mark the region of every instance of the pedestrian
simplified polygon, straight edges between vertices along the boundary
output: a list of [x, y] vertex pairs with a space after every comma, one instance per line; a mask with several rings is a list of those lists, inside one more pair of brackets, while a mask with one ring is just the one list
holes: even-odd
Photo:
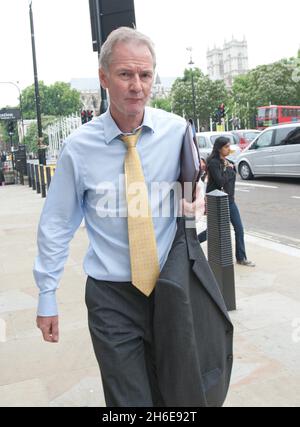
[[[38, 254], [34, 267], [35, 280], [40, 290], [37, 317], [37, 326], [42, 332], [45, 341], [55, 343], [59, 340], [58, 311], [55, 296], [67, 257], [69, 243], [84, 217], [90, 244], [84, 263], [84, 269], [88, 277], [86, 287], [86, 300], [90, 333], [101, 373], [105, 398], [107, 406], [160, 406], [162, 401], [158, 386], [155, 365], [153, 338], [153, 322], [155, 287], [158, 278], [166, 262], [177, 232], [177, 215], [161, 216], [163, 200], [148, 198], [147, 191], [153, 182], [175, 182], [179, 180], [181, 151], [187, 127], [185, 119], [163, 111], [146, 107], [151, 94], [156, 62], [153, 44], [148, 37], [131, 28], [120, 28], [112, 32], [102, 47], [99, 62], [99, 76], [102, 87], [109, 91], [110, 107], [106, 113], [84, 125], [68, 137], [63, 146], [40, 220], [38, 232]], [[222, 370], [216, 379], [216, 362], [221, 352], [219, 346], [231, 337], [227, 334], [224, 339], [212, 343], [217, 355], [208, 356], [209, 366], [204, 366], [209, 372], [213, 370], [213, 380], [209, 374], [206, 381], [213, 384], [229, 377]], [[219, 301], [223, 315], [218, 314], [217, 333], [227, 331], [218, 322], [229, 322], [223, 302]], [[196, 203], [183, 202], [183, 212], [188, 211], [195, 215]], [[136, 214], [137, 204], [146, 215]], [[138, 187], [140, 202], [134, 202]], [[224, 360], [229, 373], [230, 365], [226, 356]], [[226, 344], [221, 349], [225, 353], [231, 345]], [[204, 393], [204, 388], [199, 385], [199, 394]], [[210, 315], [210, 323], [206, 328], [211, 328], [213, 324]], [[118, 199], [116, 204], [112, 204], [117, 193]], [[180, 396], [185, 390], [176, 390]], [[213, 298], [220, 298], [216, 291]], [[212, 304], [212, 310], [216, 310], [216, 304]], [[193, 368], [199, 372], [197, 365]]]
[[5, 152], [2, 152], [1, 155], [1, 162], [4, 163], [5, 163], [7, 159], [6, 156]]
[[[234, 164], [226, 158], [230, 155], [230, 139], [226, 137], [218, 137], [215, 142], [212, 153], [209, 157], [207, 161], [208, 182], [207, 183], [207, 194], [215, 190], [221, 190], [228, 194], [229, 200], [230, 219], [235, 231], [236, 255], [237, 264], [250, 267], [255, 267], [255, 264], [251, 261], [247, 259], [244, 237], [244, 230], [239, 210], [235, 200], [236, 170]], [[198, 235], [198, 238], [201, 243], [207, 240], [207, 230]]]

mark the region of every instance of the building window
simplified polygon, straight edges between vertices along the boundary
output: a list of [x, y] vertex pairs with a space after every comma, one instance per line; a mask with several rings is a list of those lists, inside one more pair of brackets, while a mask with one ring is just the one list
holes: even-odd
[[224, 64], [222, 61], [220, 64], [220, 75], [223, 76], [224, 76]]
[[239, 53], [238, 58], [238, 70], [240, 73], [243, 69], [243, 60], [242, 55], [243, 54]]

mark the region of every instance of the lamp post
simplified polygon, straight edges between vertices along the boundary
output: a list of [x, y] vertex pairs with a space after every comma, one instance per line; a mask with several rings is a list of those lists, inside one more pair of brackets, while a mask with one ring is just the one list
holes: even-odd
[[38, 150], [39, 164], [46, 165], [46, 152], [45, 148], [43, 144], [43, 135], [42, 128], [41, 111], [40, 98], [38, 78], [35, 42], [34, 25], [32, 7], [32, 1], [30, 1], [29, 7], [30, 27], [31, 31], [32, 51], [33, 60], [34, 78], [35, 89], [36, 107], [37, 118], [38, 138]]
[[187, 64], [190, 66], [191, 74], [192, 92], [193, 111], [193, 120], [196, 131], [198, 132], [198, 129], [196, 117], [196, 111], [195, 92], [194, 77], [193, 68], [194, 64], [192, 56], [192, 47], [188, 47], [187, 50], [188, 51], [190, 52], [190, 62]]
[[[98, 35], [99, 39], [98, 48], [98, 58], [100, 58], [101, 47], [104, 41], [102, 40], [101, 27], [100, 17], [101, 13], [100, 9], [100, 5], [98, 1], [96, 1], [95, 6], [96, 6], [97, 26]], [[107, 93], [106, 89], [104, 89], [100, 84], [101, 96], [100, 114], [102, 114], [106, 112], [108, 108]]]
[[20, 113], [21, 118], [22, 132], [22, 142], [23, 140], [25, 135], [24, 126], [23, 109], [22, 96], [20, 88], [17, 83], [9, 81], [6, 81], [2, 82], [1, 80], [0, 84], [9, 84], [14, 86], [18, 90], [19, 94]]
[[[89, 0], [90, 12], [92, 28], [93, 42], [93, 50], [98, 52], [98, 61], [99, 59], [102, 45], [105, 40], [103, 40], [103, 33], [101, 21], [101, 17], [103, 14], [102, 9], [101, 11], [102, 6], [98, 0]], [[100, 115], [106, 112], [108, 108], [107, 91], [100, 84], [100, 92], [101, 100], [100, 111]]]

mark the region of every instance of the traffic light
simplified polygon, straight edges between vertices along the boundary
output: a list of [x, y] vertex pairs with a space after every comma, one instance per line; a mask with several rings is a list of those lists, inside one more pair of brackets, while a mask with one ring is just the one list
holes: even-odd
[[83, 124], [87, 123], [88, 119], [87, 121], [87, 111], [85, 110], [84, 109], [81, 113], [81, 123]]
[[215, 123], [217, 123], [219, 125], [223, 124], [222, 123], [222, 119], [224, 119], [226, 115], [225, 106], [223, 103], [221, 104], [220, 104], [214, 114], [214, 116], [213, 118]]
[[87, 113], [87, 120], [88, 122], [92, 120], [93, 118], [93, 110], [88, 110]]
[[213, 116], [213, 119], [214, 123], [219, 123], [221, 119], [220, 117], [220, 113], [218, 109], [216, 110], [215, 111], [215, 112]]
[[225, 118], [226, 113], [225, 112], [225, 106], [222, 102], [222, 105], [221, 103], [218, 109], [219, 111], [220, 118]]
[[8, 131], [9, 135], [13, 135], [15, 131], [14, 127], [14, 123], [13, 121], [9, 121], [8, 126]]

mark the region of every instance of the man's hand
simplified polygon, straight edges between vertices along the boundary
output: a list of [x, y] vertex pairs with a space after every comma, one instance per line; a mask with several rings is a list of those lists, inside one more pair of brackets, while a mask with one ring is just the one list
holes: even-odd
[[59, 339], [59, 317], [57, 316], [49, 317], [45, 317], [37, 316], [36, 323], [37, 323], [37, 327], [42, 331], [43, 337], [46, 342], [54, 343], [58, 343]]
[[197, 222], [204, 214], [205, 208], [205, 196], [203, 193], [202, 188], [200, 183], [198, 183], [196, 189], [196, 198], [194, 202], [190, 203], [183, 199], [182, 204], [182, 210], [181, 214], [182, 214], [187, 217], [195, 217]]

